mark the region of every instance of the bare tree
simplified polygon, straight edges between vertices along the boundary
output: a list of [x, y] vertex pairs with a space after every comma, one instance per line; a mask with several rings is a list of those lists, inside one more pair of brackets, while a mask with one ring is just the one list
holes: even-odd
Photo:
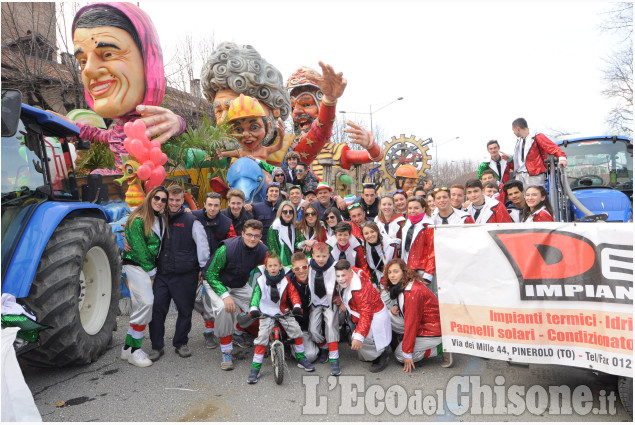
[[213, 111], [209, 102], [202, 97], [200, 86], [200, 73], [204, 63], [215, 48], [214, 34], [197, 39], [188, 33], [180, 38], [172, 45], [168, 45], [168, 49], [175, 52], [165, 64], [167, 87], [166, 95], [163, 105], [184, 118], [189, 127], [202, 125], [204, 118], [210, 119]]
[[473, 174], [476, 178], [478, 165], [478, 161], [471, 159], [457, 159], [448, 161], [444, 160], [439, 161], [436, 165], [438, 168], [438, 181], [434, 181], [435, 186], [440, 187], [449, 187], [453, 184], [464, 184]]
[[601, 29], [618, 37], [619, 42], [616, 48], [605, 61], [604, 74], [606, 85], [601, 93], [606, 97], [614, 101], [613, 107], [607, 117], [606, 121], [611, 130], [631, 135], [633, 131], [633, 43], [632, 35], [633, 25], [633, 2], [614, 3], [609, 11]]
[[67, 51], [58, 56], [57, 39], [57, 31], [66, 27], [63, 13], [57, 14], [54, 2], [41, 3], [33, 2], [16, 3], [2, 2], [2, 81], [4, 86], [19, 89], [23, 94], [25, 103], [65, 114], [70, 109], [86, 107], [83, 87], [81, 81], [79, 67], [72, 56]]

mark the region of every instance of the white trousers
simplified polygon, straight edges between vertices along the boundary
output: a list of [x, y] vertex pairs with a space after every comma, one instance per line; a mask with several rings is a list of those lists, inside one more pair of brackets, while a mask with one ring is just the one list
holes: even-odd
[[206, 288], [206, 294], [209, 294], [209, 299], [211, 303], [213, 316], [215, 319], [215, 335], [220, 338], [233, 334], [236, 322], [236, 315], [242, 311], [249, 312], [249, 305], [251, 301], [251, 297], [254, 289], [246, 283], [245, 285], [239, 288], [228, 288], [228, 292], [236, 305], [236, 312], [231, 314], [226, 312], [223, 300], [208, 285]]
[[[316, 306], [310, 305], [309, 324], [309, 331], [313, 340], [318, 344], [335, 342], [339, 342], [339, 308], [333, 304], [331, 307], [321, 306]], [[322, 332], [322, 323], [324, 323], [324, 332]]]
[[128, 286], [131, 296], [131, 301], [132, 311], [130, 315], [130, 323], [137, 325], [147, 325], [152, 320], [152, 310], [154, 298], [152, 287], [152, 281], [149, 275], [139, 266], [127, 264], [122, 267], [128, 279]]
[[[437, 347], [442, 341], [441, 337], [416, 337], [412, 358], [413, 362], [417, 362], [425, 358], [433, 357], [437, 356]], [[402, 342], [400, 342], [395, 352], [395, 357], [399, 363], [403, 363], [404, 361], [402, 346]]]
[[[254, 345], [267, 345], [269, 341], [269, 336], [274, 326], [274, 320], [268, 317], [261, 317], [260, 319], [259, 332], [257, 337], [254, 341]], [[283, 317], [279, 319], [281, 325], [286, 332], [289, 338], [294, 340], [302, 336], [302, 331], [295, 318], [290, 316], [288, 317]]]
[[[199, 282], [197, 289], [196, 297], [194, 306], [194, 310], [198, 313], [203, 313], [204, 320], [209, 321], [213, 321], [214, 319], [210, 293], [214, 292], [213, 291], [207, 281], [203, 280], [203, 283]], [[203, 294], [203, 288], [205, 288], [205, 292]]]

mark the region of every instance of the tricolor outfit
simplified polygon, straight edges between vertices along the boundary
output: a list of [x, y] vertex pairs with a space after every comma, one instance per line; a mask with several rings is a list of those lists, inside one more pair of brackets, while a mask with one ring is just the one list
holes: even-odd
[[337, 361], [339, 357], [338, 343], [339, 339], [339, 321], [338, 308], [333, 301], [336, 283], [335, 276], [334, 261], [331, 256], [325, 266], [319, 267], [313, 258], [310, 261], [308, 283], [311, 295], [310, 313], [309, 316], [309, 328], [311, 337], [321, 349], [326, 349], [328, 344], [329, 356], [330, 361]]
[[378, 358], [390, 343], [392, 338], [391, 323], [388, 311], [378, 292], [372, 284], [368, 275], [365, 271], [357, 268], [352, 268], [353, 275], [350, 284], [345, 288], [339, 290], [339, 295], [349, 314], [355, 327], [352, 338], [363, 343], [362, 349], [358, 351], [358, 358], [363, 361], [372, 361]]
[[505, 160], [499, 156], [499, 160], [497, 161], [493, 159], [481, 163], [478, 168], [478, 179], [480, 180], [482, 176], [483, 171], [490, 169], [495, 172], [495, 176], [497, 181], [503, 184], [510, 180], [511, 171], [513, 170], [513, 164], [510, 160], [509, 162]]
[[[213, 218], [209, 218], [204, 208], [191, 213], [203, 226], [207, 237], [210, 252], [209, 259], [210, 263], [215, 253], [222, 241], [235, 237], [237, 236], [233, 224], [232, 219], [220, 213]], [[215, 324], [212, 308], [210, 295], [212, 291], [208, 283], [204, 280], [198, 284], [195, 302], [194, 306], [194, 310], [202, 315], [205, 321], [205, 333], [213, 333]], [[209, 264], [205, 264], [201, 269], [204, 274]]]
[[311, 292], [308, 284], [308, 280], [305, 282], [298, 281], [296, 276], [293, 272], [289, 272], [287, 275], [290, 281], [295, 288], [301, 300], [302, 316], [296, 318], [296, 320], [300, 326], [301, 329], [305, 355], [308, 361], [312, 363], [317, 359], [319, 352], [318, 347], [311, 337], [309, 325], [311, 307]]
[[387, 237], [391, 239], [400, 238], [400, 234], [402, 227], [406, 220], [403, 214], [396, 214], [387, 222], [386, 222], [380, 218], [380, 216], [375, 217], [374, 221], [379, 228], [383, 238]]
[[131, 296], [132, 311], [125, 341], [125, 345], [136, 349], [141, 347], [145, 328], [151, 320], [154, 297], [152, 286], [152, 280], [156, 274], [156, 263], [162, 240], [164, 234], [165, 224], [162, 216], [155, 216], [151, 234], [145, 234], [143, 219], [136, 217], [132, 223], [127, 223], [125, 229], [126, 240], [130, 246], [130, 251], [123, 251], [123, 270], [126, 274], [128, 286]]
[[[282, 279], [270, 285], [267, 281], [265, 266], [259, 266], [254, 272], [252, 279], [253, 292], [250, 304], [250, 311], [259, 311], [265, 315], [260, 318], [259, 333], [254, 342], [255, 347], [252, 368], [260, 370], [269, 340], [270, 333], [273, 329], [274, 320], [265, 316], [271, 316], [283, 314], [292, 309], [301, 306], [301, 300], [295, 287], [286, 275], [290, 269], [284, 268], [280, 271]], [[305, 357], [302, 333], [300, 326], [293, 316], [287, 316], [279, 319], [280, 323], [285, 330], [289, 338], [293, 339], [295, 355], [298, 360]]]
[[[241, 333], [242, 329], [237, 329], [236, 315], [242, 311], [248, 313], [253, 289], [248, 283], [252, 270], [264, 262], [267, 250], [266, 246], [260, 242], [255, 248], [248, 247], [244, 244], [243, 237], [236, 237], [222, 242], [215, 254], [207, 270], [205, 277], [211, 288], [210, 294], [211, 298], [212, 311], [215, 318], [215, 332], [220, 340], [222, 352], [229, 353], [233, 350], [232, 335], [235, 329]], [[223, 300], [230, 295], [237, 307], [235, 313], [226, 313]]]
[[415, 270], [425, 281], [430, 282], [431, 290], [436, 293], [436, 284], [433, 280], [435, 269], [434, 238], [433, 228], [431, 227], [434, 223], [431, 218], [424, 213], [414, 217], [409, 217], [402, 228], [401, 249], [401, 257], [406, 263], [410, 269]]
[[432, 219], [435, 225], [448, 224], [474, 224], [474, 221], [470, 214], [465, 211], [452, 208], [453, 212], [449, 216], [445, 217], [440, 215], [438, 209], [435, 209], [435, 213], [432, 215]]
[[364, 247], [366, 254], [366, 258], [368, 269], [370, 273], [371, 281], [376, 288], [380, 289], [380, 282], [384, 274], [384, 265], [390, 260], [394, 258], [399, 258], [401, 243], [400, 239], [388, 239], [388, 237], [382, 237], [382, 242], [373, 245], [366, 241], [364, 243]]
[[368, 267], [363, 247], [359, 239], [352, 234], [346, 247], [340, 247], [335, 236], [329, 237], [326, 242], [331, 248], [331, 255], [336, 262], [342, 259], [347, 259], [352, 266], [365, 270], [368, 274]]
[[439, 309], [438, 299], [427, 286], [417, 281], [411, 281], [397, 297], [399, 307], [404, 327], [392, 327], [397, 334], [403, 334], [403, 339], [395, 351], [395, 357], [401, 364], [406, 359], [412, 359], [415, 363], [425, 358], [442, 355], [441, 332]]
[[[145, 94], [141, 104], [155, 106], [160, 106], [163, 100], [165, 92], [165, 79], [162, 52], [157, 32], [148, 15], [138, 7], [130, 3], [95, 3], [82, 7], [75, 16], [72, 28], [74, 34], [76, 19], [88, 10], [106, 6], [115, 9], [126, 16], [131, 22], [139, 37], [141, 44], [141, 52], [146, 80]], [[112, 128], [106, 130], [82, 123], [76, 123], [80, 130], [79, 138], [94, 142], [107, 143], [114, 155], [115, 161], [115, 170], [101, 169], [92, 170], [92, 174], [121, 174], [119, 169], [122, 165], [121, 155], [128, 154], [123, 144], [125, 138], [124, 125], [128, 122], [133, 122], [142, 117], [134, 109], [130, 111], [125, 111]], [[89, 108], [94, 109], [94, 100], [87, 88], [85, 88], [85, 98]], [[175, 136], [183, 133], [186, 128], [185, 120], [178, 115], [180, 126]]]
[[543, 161], [547, 159], [549, 154], [556, 156], [560, 160], [566, 160], [566, 154], [551, 140], [541, 133], [537, 133], [532, 136], [528, 136], [525, 138], [518, 138], [515, 148], [513, 158], [513, 166], [516, 171], [516, 179], [522, 181], [525, 188], [531, 185], [544, 185], [546, 178], [546, 168]]
[[553, 216], [548, 211], [544, 205], [543, 207], [528, 216], [527, 219], [523, 222], [553, 222], [554, 220]]
[[485, 201], [480, 208], [475, 207], [471, 202], [466, 211], [473, 217], [475, 224], [496, 223], [511, 223], [512, 220], [505, 206], [499, 201], [484, 195], [483, 196]]
[[151, 321], [149, 327], [149, 331], [153, 350], [161, 350], [164, 346], [165, 322], [172, 299], [178, 311], [172, 345], [177, 348], [187, 345], [197, 290], [199, 273], [208, 262], [209, 256], [209, 249], [208, 238], [202, 225], [192, 214], [186, 213], [182, 207], [177, 213], [168, 213], [168, 220], [169, 230], [164, 238], [157, 262], [157, 274], [153, 285], [154, 301]]
[[280, 256], [283, 266], [287, 267], [291, 265], [291, 257], [293, 253], [299, 250], [299, 245], [304, 239], [304, 238], [301, 232], [297, 232], [295, 227], [291, 224], [287, 225], [283, 224], [280, 218], [276, 218], [269, 229], [267, 246], [270, 251], [274, 252]]

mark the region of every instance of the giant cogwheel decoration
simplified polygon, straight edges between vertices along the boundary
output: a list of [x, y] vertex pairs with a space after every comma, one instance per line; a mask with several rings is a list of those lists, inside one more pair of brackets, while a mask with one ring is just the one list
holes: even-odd
[[428, 144], [432, 143], [432, 139], [421, 140], [417, 140], [413, 134], [407, 139], [403, 133], [399, 138], [392, 136], [392, 140], [385, 146], [385, 152], [383, 161], [379, 169], [383, 178], [389, 179], [389, 184], [394, 186], [395, 178], [395, 172], [398, 167], [403, 164], [411, 164], [417, 168], [419, 177], [425, 177], [427, 174], [427, 170], [431, 168], [430, 161], [432, 158], [428, 153]]

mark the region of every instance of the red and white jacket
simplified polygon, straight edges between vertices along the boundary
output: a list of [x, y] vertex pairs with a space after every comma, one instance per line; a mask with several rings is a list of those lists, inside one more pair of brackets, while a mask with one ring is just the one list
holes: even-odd
[[[453, 208], [453, 212], [447, 218], [448, 224], [474, 224], [474, 220], [467, 211], [460, 210]], [[432, 219], [435, 225], [442, 225], [442, 219], [439, 214], [438, 209], [436, 209], [432, 216]]]
[[[476, 224], [495, 223], [511, 223], [512, 220], [504, 204], [492, 198], [483, 195], [485, 200], [485, 202], [478, 216], [474, 221]], [[477, 210], [473, 205], [471, 202], [466, 211], [474, 218]]]
[[[346, 258], [352, 266], [362, 269], [368, 273], [369, 271], [365, 256], [363, 247], [357, 237], [350, 235], [348, 248], [344, 251]], [[327, 239], [326, 243], [331, 247], [331, 254], [336, 264], [339, 259], [341, 251], [339, 245], [338, 245], [336, 236], [332, 236]]]
[[405, 331], [402, 346], [402, 350], [405, 358], [412, 358], [416, 337], [434, 337], [441, 336], [441, 329], [438, 299], [430, 289], [425, 285], [418, 281], [413, 280], [408, 284], [403, 293], [399, 294], [398, 299], [398, 304], [400, 309], [404, 316], [405, 323], [404, 325]]
[[533, 213], [529, 215], [525, 221], [526, 222], [554, 222], [554, 218], [553, 217], [546, 208], [545, 206], [544, 206], [540, 208], [540, 209]]
[[386, 309], [385, 305], [379, 293], [371, 282], [368, 273], [357, 268], [352, 268], [353, 273], [353, 277], [350, 284], [347, 288], [340, 290], [340, 297], [350, 314], [352, 320], [357, 326], [353, 334], [353, 338], [362, 341], [367, 337], [370, 330], [374, 315], [381, 312]]
[[411, 246], [409, 250], [406, 249], [406, 239], [409, 230], [413, 225], [409, 219], [407, 219], [402, 229], [401, 240], [401, 257], [407, 264], [410, 269], [417, 270], [424, 270], [424, 279], [431, 281], [435, 272], [434, 235], [433, 227], [431, 227], [434, 223], [430, 217], [425, 215], [423, 219], [414, 225], [413, 237]]
[[522, 161], [522, 149], [523, 139], [518, 137], [513, 157], [513, 167], [518, 172], [527, 171], [529, 175], [537, 175], [545, 172], [546, 168], [543, 161], [547, 158], [549, 154], [556, 156], [559, 160], [567, 158], [566, 154], [551, 140], [541, 133], [538, 133], [533, 136], [528, 135], [525, 141], [525, 162]]
[[[402, 227], [406, 219], [402, 214], [396, 214], [392, 217], [391, 217], [388, 223], [386, 223], [381, 219], [380, 219], [379, 215], [374, 218], [374, 222], [376, 223], [379, 228], [383, 238], [387, 237], [391, 239], [398, 238]], [[386, 231], [386, 226], [388, 228]]]

